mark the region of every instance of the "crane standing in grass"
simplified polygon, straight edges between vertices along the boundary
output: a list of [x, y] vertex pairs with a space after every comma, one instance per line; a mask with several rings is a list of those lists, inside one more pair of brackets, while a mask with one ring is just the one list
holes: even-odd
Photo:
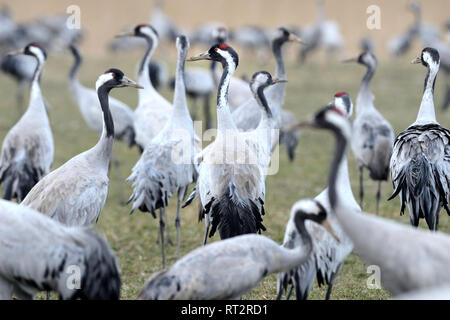
[[96, 89], [103, 115], [103, 132], [96, 145], [90, 149], [74, 157], [57, 169], [48, 174], [34, 186], [22, 203], [66, 225], [73, 226], [89, 226], [97, 221], [104, 206], [107, 196], [109, 183], [108, 172], [114, 141], [114, 125], [109, 107], [108, 95], [113, 88], [128, 87], [142, 88], [125, 76], [120, 70], [112, 68], [108, 70], [97, 79]]
[[450, 131], [439, 124], [436, 119], [434, 104], [434, 86], [440, 63], [439, 51], [428, 47], [422, 50], [421, 56], [412, 61], [412, 63], [420, 63], [427, 68], [427, 74], [425, 79], [422, 99], [416, 121], [405, 130], [398, 135], [395, 141], [393, 152], [390, 163], [392, 180], [395, 189], [390, 199], [400, 195], [402, 215], [407, 204], [410, 214], [410, 221], [413, 226], [418, 227], [420, 217], [425, 219], [430, 230], [438, 230], [439, 220], [439, 213], [443, 207], [449, 215], [448, 199], [450, 192]]
[[34, 57], [37, 62], [31, 86], [30, 99], [28, 108], [21, 118], [11, 129], [6, 136], [3, 142], [0, 159], [0, 182], [4, 182], [3, 198], [7, 200], [15, 198], [20, 202], [25, 198], [28, 193], [49, 171], [53, 162], [54, 152], [54, 146], [53, 137], [45, 105], [40, 86], [40, 77], [47, 57], [46, 52], [38, 43], [31, 43], [21, 50], [10, 54], [14, 55], [23, 54]]
[[364, 190], [363, 185], [363, 172], [364, 168], [368, 168], [371, 179], [378, 181], [378, 189], [376, 195], [376, 211], [378, 214], [381, 191], [381, 181], [387, 180], [389, 172], [389, 163], [392, 152], [392, 148], [395, 136], [392, 127], [388, 122], [375, 107], [373, 103], [374, 97], [370, 89], [370, 82], [376, 71], [377, 63], [375, 56], [369, 52], [363, 52], [359, 57], [345, 60], [345, 62], [356, 62], [367, 67], [367, 71], [362, 80], [356, 103], [356, 116], [353, 125], [354, 134], [352, 137], [352, 149], [356, 159], [360, 177], [360, 207], [363, 207]]
[[265, 236], [252, 234], [242, 235], [206, 245], [191, 252], [178, 261], [169, 269], [153, 274], [144, 286], [139, 294], [138, 299], [167, 300], [204, 300], [227, 299], [238, 299], [255, 287], [269, 274], [288, 270], [303, 263], [310, 255], [313, 247], [312, 240], [305, 227], [305, 221], [309, 220], [323, 225], [331, 231], [327, 226], [326, 213], [317, 201], [310, 199], [304, 199], [305, 205], [310, 210], [306, 212], [299, 210], [292, 214], [292, 218], [295, 224], [297, 236], [303, 240], [301, 245], [292, 249], [284, 248]]
[[198, 174], [194, 158], [195, 152], [193, 123], [186, 102], [186, 95], [184, 79], [184, 69], [186, 56], [189, 46], [189, 42], [186, 36], [177, 37], [176, 43], [178, 51], [178, 59], [176, 69], [175, 89], [172, 115], [158, 135], [147, 145], [141, 157], [134, 167], [131, 176], [126, 180], [132, 183], [134, 189], [129, 201], [133, 201], [132, 212], [137, 209], [150, 213], [156, 218], [155, 211], [159, 209], [160, 213], [159, 223], [163, 268], [165, 268], [164, 217], [164, 211], [168, 204], [168, 198], [178, 192], [177, 212], [175, 223], [177, 234], [177, 257], [179, 256], [180, 246], [180, 215], [181, 203], [185, 196], [188, 186], [196, 180]]

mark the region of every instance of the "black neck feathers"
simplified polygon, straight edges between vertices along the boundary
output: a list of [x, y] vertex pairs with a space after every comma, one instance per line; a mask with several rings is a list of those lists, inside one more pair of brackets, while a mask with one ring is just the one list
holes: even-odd
[[103, 113], [104, 118], [104, 122], [106, 130], [106, 137], [110, 137], [114, 138], [114, 125], [112, 116], [109, 107], [109, 93], [112, 88], [104, 85], [98, 88], [98, 96]]

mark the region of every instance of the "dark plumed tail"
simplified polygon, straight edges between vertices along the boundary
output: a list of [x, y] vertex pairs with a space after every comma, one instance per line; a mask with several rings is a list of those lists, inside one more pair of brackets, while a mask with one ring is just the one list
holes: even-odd
[[77, 292], [73, 298], [78, 298], [92, 300], [118, 300], [120, 296], [121, 279], [120, 278], [120, 269], [114, 253], [105, 238], [92, 229], [86, 229], [86, 232], [89, 238], [88, 247], [86, 247], [84, 256], [85, 271], [82, 277], [80, 289]]
[[28, 193], [41, 178], [43, 173], [38, 170], [27, 165], [25, 162], [21, 161], [13, 164], [9, 166], [6, 170], [1, 173], [0, 184], [4, 182], [3, 199], [8, 200], [15, 198], [20, 202], [25, 198]]
[[411, 223], [417, 227], [420, 217], [425, 219], [430, 229], [435, 229], [435, 215], [439, 213], [439, 209], [442, 204], [449, 215], [450, 214], [447, 197], [441, 182], [439, 171], [427, 159], [422, 153], [405, 164], [395, 179], [397, 186], [394, 192], [388, 200], [395, 198], [399, 193], [401, 198], [401, 214], [404, 214], [407, 199], [409, 203]]
[[[131, 148], [136, 145], [136, 142], [135, 137], [136, 137], [134, 128], [132, 127], [134, 126], [127, 126], [123, 132], [122, 133], [120, 137], [118, 137], [119, 139], [125, 141], [128, 145]], [[141, 152], [142, 154], [142, 151]]]
[[200, 217], [200, 220], [206, 214], [210, 213], [212, 220], [211, 230], [209, 236], [212, 237], [217, 229], [219, 230], [220, 238], [225, 239], [244, 234], [255, 233], [260, 233], [266, 229], [262, 223], [262, 215], [264, 215], [264, 202], [260, 199], [258, 204], [249, 199], [245, 201], [239, 201], [233, 191], [235, 187], [229, 186], [227, 190], [220, 199], [213, 199], [210, 203], [206, 205]]

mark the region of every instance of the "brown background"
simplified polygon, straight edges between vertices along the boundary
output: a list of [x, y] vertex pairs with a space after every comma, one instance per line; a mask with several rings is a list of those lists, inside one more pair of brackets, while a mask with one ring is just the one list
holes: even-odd
[[[316, 0], [181, 0], [165, 0], [164, 12], [178, 25], [189, 30], [204, 22], [213, 21], [220, 21], [231, 27], [249, 24], [257, 24], [269, 27], [276, 27], [282, 25], [304, 25], [313, 22], [316, 17]], [[83, 47], [84, 51], [91, 55], [100, 55], [105, 52], [106, 44], [113, 36], [125, 26], [149, 21], [150, 14], [154, 1], [150, 0], [45, 0], [38, 1], [21, 0], [5, 1], [11, 9], [15, 20], [24, 21], [44, 14], [63, 13], [69, 5], [75, 4], [80, 6], [82, 27], [88, 32]], [[325, 0], [327, 18], [338, 21], [346, 42], [344, 53], [353, 54], [357, 49], [359, 39], [364, 35], [371, 35], [376, 41], [378, 55], [382, 57], [386, 56], [386, 44], [389, 38], [403, 31], [413, 20], [412, 14], [406, 8], [407, 0]], [[442, 28], [444, 22], [450, 18], [450, 0], [421, 0], [424, 21]], [[366, 25], [367, 16], [366, 8], [373, 4], [380, 6], [381, 10], [381, 30], [367, 30]]]

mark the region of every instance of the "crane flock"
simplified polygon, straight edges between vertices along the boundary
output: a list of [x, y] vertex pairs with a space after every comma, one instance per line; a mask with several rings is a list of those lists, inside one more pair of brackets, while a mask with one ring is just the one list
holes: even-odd
[[[353, 121], [353, 103], [349, 93], [340, 91], [310, 118], [299, 122], [292, 111], [284, 109], [289, 91], [284, 52], [287, 43], [300, 43], [300, 60], [303, 65], [313, 50], [321, 46], [329, 53], [340, 51], [344, 43], [336, 21], [326, 20], [323, 0], [319, 0], [317, 22], [299, 31], [282, 25], [269, 35], [259, 26], [247, 26], [230, 31], [221, 24], [206, 23], [192, 35], [182, 32], [163, 14], [162, 1], [158, 1], [151, 16], [152, 23], [137, 24], [131, 29], [117, 34], [113, 43], [126, 48], [134, 46], [130, 39], [141, 39], [136, 44], [146, 50], [139, 64], [136, 83], [114, 66], [99, 75], [92, 90], [77, 79], [83, 59], [78, 45], [81, 33], [58, 33], [58, 44], [40, 39], [23, 44], [23, 39], [0, 36], [0, 44], [17, 48], [3, 57], [1, 69], [16, 78], [19, 85], [19, 106], [26, 86], [30, 84], [28, 107], [4, 137], [0, 157], [0, 182], [3, 186], [0, 216], [0, 299], [33, 299], [39, 291], [56, 292], [61, 299], [120, 299], [122, 282], [119, 260], [107, 239], [94, 228], [107, 202], [110, 166], [117, 163], [113, 156], [114, 140], [138, 146], [140, 156], [126, 180], [133, 189], [128, 201], [131, 213], [137, 210], [159, 218], [159, 240], [161, 247], [162, 269], [149, 276], [136, 298], [147, 300], [189, 300], [240, 299], [271, 274], [277, 274], [276, 298], [308, 299], [315, 283], [327, 286], [325, 299], [331, 299], [332, 290], [348, 256], [354, 251], [366, 265], [380, 266], [382, 286], [399, 299], [448, 299], [450, 284], [450, 235], [437, 230], [442, 209], [450, 215], [448, 200], [450, 192], [450, 131], [438, 122], [434, 105], [434, 89], [440, 67], [448, 74], [450, 46], [436, 36], [436, 30], [422, 22], [420, 5], [412, 2], [408, 7], [415, 16], [414, 24], [388, 44], [398, 58], [409, 49], [413, 37], [418, 36], [425, 43], [420, 56], [411, 62], [426, 67], [424, 86], [416, 121], [396, 136], [392, 126], [375, 106], [370, 84], [379, 64], [369, 39], [364, 39], [364, 50], [358, 57], [344, 60], [364, 65], [367, 70], [360, 84]], [[272, 156], [279, 144], [285, 145], [290, 162], [295, 160], [297, 146], [303, 150], [299, 132], [309, 128], [324, 129], [334, 135], [334, 152], [330, 163], [327, 183], [319, 194], [292, 203], [281, 245], [269, 237], [274, 226], [263, 220], [270, 200], [269, 173]], [[47, 50], [71, 53], [74, 60], [68, 76], [68, 89], [87, 126], [99, 135], [96, 145], [52, 169], [55, 150], [49, 111], [41, 90], [42, 73], [47, 59]], [[160, 63], [151, 59], [164, 40], [177, 50], [177, 58], [173, 82], [173, 102], [168, 102], [154, 79], [162, 79]], [[182, 209], [198, 200], [198, 220], [206, 223], [201, 244], [182, 257], [180, 248], [188, 234], [181, 234]], [[255, 70], [249, 82], [236, 77], [236, 70], [243, 62], [235, 48], [259, 54], [262, 47], [271, 49], [275, 71]], [[400, 215], [408, 208], [411, 225], [402, 224], [387, 218], [381, 208], [381, 182], [390, 178], [394, 187], [390, 199], [400, 196]], [[198, 105], [189, 109], [188, 96], [204, 100], [205, 129], [216, 129], [215, 139], [204, 148], [194, 126]], [[166, 268], [169, 200], [175, 196], [176, 262]], [[378, 185], [375, 214], [364, 212], [364, 168]], [[109, 95], [113, 88], [138, 88], [138, 102], [135, 109]], [[346, 147], [351, 146], [359, 176], [359, 204], [353, 195]], [[80, 271], [79, 288], [67, 287], [68, 269], [76, 266]], [[0, 11], [0, 20], [14, 34], [15, 27], [8, 13]], [[187, 57], [193, 42], [207, 50], [200, 54]], [[211, 116], [210, 99], [216, 93], [216, 122]], [[443, 109], [450, 103], [448, 83]], [[197, 67], [203, 59], [209, 62], [209, 68]], [[423, 218], [429, 230], [417, 227]], [[218, 232], [220, 240], [206, 244]], [[55, 17], [54, 28], [62, 28]], [[14, 59], [25, 55], [29, 60]]]

